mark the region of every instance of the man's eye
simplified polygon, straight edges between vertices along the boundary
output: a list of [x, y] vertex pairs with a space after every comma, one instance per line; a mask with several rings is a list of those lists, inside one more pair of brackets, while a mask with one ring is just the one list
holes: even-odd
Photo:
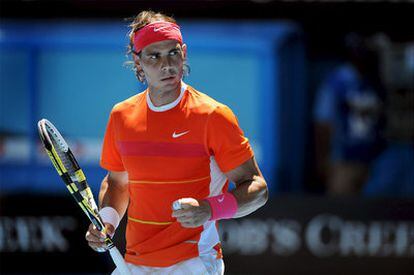
[[178, 54], [178, 50], [174, 50], [170, 52], [170, 55], [173, 56]]
[[158, 57], [158, 55], [154, 54], [155, 55], [150, 55], [150, 57], [148, 58], [153, 59], [157, 59]]

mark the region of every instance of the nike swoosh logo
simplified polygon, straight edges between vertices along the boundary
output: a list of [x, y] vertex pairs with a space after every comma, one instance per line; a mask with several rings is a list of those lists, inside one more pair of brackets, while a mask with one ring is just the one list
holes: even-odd
[[155, 33], [156, 32], [157, 32], [163, 29], [169, 28], [166, 26], [164, 27], [155, 28], [153, 29]]
[[224, 200], [224, 196], [222, 196], [222, 197], [217, 199], [219, 203], [222, 203]]
[[172, 135], [173, 138], [177, 138], [182, 136], [188, 133], [189, 132], [191, 132], [189, 130], [181, 133], [176, 133], [174, 130], [174, 133]]

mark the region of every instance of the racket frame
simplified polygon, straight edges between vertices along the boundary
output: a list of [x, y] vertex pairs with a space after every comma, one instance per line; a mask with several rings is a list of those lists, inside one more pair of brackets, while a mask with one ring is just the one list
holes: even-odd
[[[84, 174], [77, 161], [63, 137], [54, 125], [46, 119], [43, 119], [38, 122], [38, 131], [44, 147], [53, 165], [65, 184], [72, 196], [95, 227], [100, 231], [105, 233], [106, 237], [104, 241], [107, 247], [113, 261], [117, 267], [118, 271], [123, 275], [130, 275], [131, 273], [124, 260], [121, 254], [114, 244], [112, 239], [107, 232], [104, 224], [100, 216], [91, 190], [87, 182]], [[62, 153], [69, 159], [75, 170], [72, 178], [67, 170], [54, 145], [47, 129], [47, 126], [53, 130], [65, 149]]]

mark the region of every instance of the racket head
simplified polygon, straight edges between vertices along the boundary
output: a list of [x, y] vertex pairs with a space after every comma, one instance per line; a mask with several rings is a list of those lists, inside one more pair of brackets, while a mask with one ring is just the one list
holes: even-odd
[[51, 158], [51, 160], [53, 156], [57, 162], [58, 167], [55, 169], [60, 170], [67, 173], [74, 181], [79, 182], [85, 180], [84, 177], [78, 178], [81, 176], [76, 173], [80, 168], [78, 163], [71, 151], [66, 141], [58, 130], [51, 122], [46, 119], [43, 119], [38, 122], [38, 128], [40, 137], [47, 152]]
[[68, 148], [69, 148], [67, 143], [66, 142], [63, 137], [57, 129], [51, 122], [46, 119], [41, 119], [38, 123], [38, 129], [41, 139], [45, 146], [47, 146], [47, 149], [51, 149], [53, 145], [52, 141], [51, 136], [55, 136], [54, 137], [55, 142], [59, 142], [60, 146], [58, 148], [63, 151], [67, 152]]

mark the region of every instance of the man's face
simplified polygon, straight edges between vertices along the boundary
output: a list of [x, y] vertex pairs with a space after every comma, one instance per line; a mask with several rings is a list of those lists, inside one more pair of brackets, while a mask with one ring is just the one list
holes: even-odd
[[148, 85], [154, 88], [162, 90], [167, 89], [172, 89], [178, 86], [183, 76], [183, 66], [186, 55], [186, 44], [180, 45], [176, 40], [166, 40], [151, 44], [143, 49], [140, 56], [136, 61], [138, 70], [143, 70]]

